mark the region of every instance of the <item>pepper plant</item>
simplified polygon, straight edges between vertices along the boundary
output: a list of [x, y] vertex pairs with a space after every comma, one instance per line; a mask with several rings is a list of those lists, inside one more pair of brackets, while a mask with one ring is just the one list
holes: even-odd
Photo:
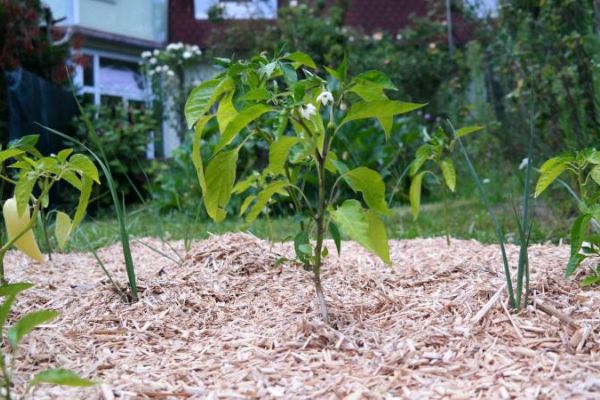
[[448, 216], [448, 189], [453, 193], [456, 189], [456, 170], [451, 157], [454, 151], [457, 142], [457, 138], [463, 137], [469, 134], [479, 131], [482, 127], [468, 127], [461, 129], [456, 132], [456, 136], [449, 136], [440, 126], [431, 137], [424, 131], [425, 139], [425, 143], [418, 148], [415, 154], [415, 157], [409, 168], [409, 175], [411, 178], [411, 182], [409, 190], [409, 198], [414, 219], [417, 220], [420, 211], [422, 187], [422, 182], [427, 173], [431, 175], [440, 181], [437, 171], [442, 173], [443, 179], [442, 190], [444, 205], [444, 220], [447, 244], [450, 245], [450, 238]]
[[[586, 258], [600, 256], [600, 151], [592, 148], [560, 155], [547, 160], [540, 168], [540, 174], [535, 191], [536, 197], [542, 194], [554, 181], [559, 180], [569, 191], [577, 202], [580, 214], [574, 221], [571, 228], [570, 237], [571, 247], [570, 256], [566, 270], [566, 277], [571, 276]], [[590, 286], [600, 283], [600, 263], [593, 273], [584, 278], [580, 283], [584, 286]], [[574, 192], [567, 183], [559, 178], [564, 173], [568, 173], [576, 182], [576, 189]]]
[[37, 262], [43, 262], [44, 258], [38, 247], [33, 232], [39, 213], [50, 206], [50, 191], [58, 182], [63, 181], [79, 191], [79, 202], [72, 218], [63, 211], [56, 211], [55, 234], [59, 247], [63, 249], [71, 233], [81, 221], [85, 214], [94, 182], [99, 183], [98, 172], [93, 162], [84, 155], [73, 153], [73, 149], [63, 149], [57, 155], [43, 156], [35, 147], [39, 138], [36, 134], [21, 138], [6, 149], [0, 151], [0, 178], [14, 185], [14, 196], [5, 201], [3, 208], [4, 221], [9, 240], [0, 248], [0, 283], [5, 284], [6, 280], [3, 260], [7, 251], [14, 246]]
[[[321, 282], [322, 259], [329, 253], [323, 241], [329, 232], [339, 253], [341, 249], [341, 231], [390, 265], [389, 249], [383, 216], [391, 214], [385, 199], [385, 186], [378, 172], [363, 166], [350, 169], [340, 158], [337, 139], [359, 119], [377, 119], [387, 139], [390, 134], [394, 116], [420, 108], [422, 104], [406, 103], [389, 99], [385, 91], [397, 89], [382, 72], [372, 71], [350, 78], [345, 61], [336, 69], [325, 67], [325, 73], [320, 76], [313, 60], [302, 52], [282, 54], [272, 59], [263, 54], [246, 61], [218, 60], [226, 69], [213, 79], [204, 82], [192, 91], [186, 103], [185, 112], [188, 125], [195, 130], [191, 158], [195, 165], [207, 213], [216, 223], [225, 219], [227, 206], [233, 194], [245, 196], [239, 212], [250, 222], [257, 218], [269, 204], [277, 199], [289, 202], [298, 216], [300, 231], [294, 240], [296, 255], [306, 270], [312, 271], [321, 317], [328, 322], [328, 315]], [[239, 153], [248, 141], [262, 141], [269, 146], [268, 165], [261, 171], [256, 171], [236, 183], [236, 164]], [[200, 149], [205, 126], [214, 117], [218, 123], [220, 136], [209, 160], [202, 160]], [[344, 182], [356, 193], [362, 194], [362, 201], [355, 199], [340, 199], [338, 190]]]

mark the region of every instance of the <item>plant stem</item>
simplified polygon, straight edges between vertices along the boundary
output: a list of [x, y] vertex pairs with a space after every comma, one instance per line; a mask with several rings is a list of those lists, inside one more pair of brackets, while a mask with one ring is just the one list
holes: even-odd
[[0, 353], [0, 370], [2, 371], [4, 384], [5, 388], [5, 394], [4, 399], [7, 400], [11, 400], [11, 383], [9, 374], [6, 366], [6, 362], [4, 354], [4, 347], [1, 355]]
[[47, 253], [51, 262], [52, 259], [52, 250], [49, 239], [47, 227], [48, 220], [47, 215], [43, 212], [43, 208], [41, 211], [40, 209], [40, 217], [42, 225], [42, 231], [46, 248]]
[[443, 186], [443, 190], [444, 220], [446, 235], [446, 240], [448, 248], [451, 245], [450, 236], [449, 220], [448, 211], [448, 198], [447, 190], [446, 186]]
[[315, 250], [315, 260], [313, 266], [315, 288], [323, 321], [328, 324], [329, 321], [327, 309], [321, 283], [320, 275], [322, 263], [322, 257], [323, 241], [325, 233], [325, 211], [327, 206], [326, 202], [325, 183], [325, 166], [331, 135], [333, 130], [331, 122], [325, 132], [324, 143], [322, 153], [316, 150], [315, 155], [317, 164], [318, 186], [318, 205], [317, 214], [315, 219], [317, 231], [316, 245]]
[[313, 267], [314, 280], [316, 292], [322, 318], [325, 323], [329, 323], [327, 309], [321, 283], [320, 274], [322, 262], [322, 253], [323, 241], [325, 230], [324, 222], [325, 200], [325, 190], [324, 186], [325, 182], [324, 175], [324, 168], [325, 160], [322, 156], [318, 155], [317, 159], [318, 185], [318, 208], [317, 215], [315, 220], [317, 229], [317, 234], [315, 252], [315, 259]]
[[528, 299], [529, 281], [529, 258], [528, 254], [529, 236], [531, 228], [529, 226], [529, 211], [530, 189], [530, 184], [532, 168], [533, 149], [534, 139], [534, 109], [534, 96], [531, 100], [530, 117], [530, 125], [528, 141], [527, 166], [524, 185], [522, 219], [520, 233], [520, 248], [517, 275], [516, 309], [520, 311], [523, 297], [523, 281], [525, 276], [527, 281], [525, 285], [525, 307]]

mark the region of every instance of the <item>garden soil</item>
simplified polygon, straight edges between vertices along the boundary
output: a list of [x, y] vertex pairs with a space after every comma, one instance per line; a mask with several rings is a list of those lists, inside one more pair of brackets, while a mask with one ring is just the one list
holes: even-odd
[[[155, 239], [140, 239], [176, 260], [180, 252], [183, 262], [174, 262], [136, 241], [132, 250], [141, 292], [138, 303], [124, 304], [90, 254], [57, 254], [44, 265], [33, 263], [17, 252], [9, 252], [5, 261], [10, 281], [29, 281], [37, 285], [20, 296], [13, 317], [43, 307], [61, 311], [61, 317], [26, 336], [16, 360], [17, 389], [22, 387], [23, 379], [48, 366], [69, 368], [101, 383], [94, 388], [76, 389], [42, 386], [33, 394], [35, 399], [374, 399], [570, 398], [579, 399], [600, 398], [600, 289], [582, 290], [576, 280], [565, 280], [563, 271], [570, 251], [567, 246], [535, 245], [530, 248], [532, 294], [529, 307], [519, 313], [509, 313], [499, 247], [455, 239], [448, 248], [443, 238], [390, 241], [393, 265], [388, 267], [354, 243], [345, 241], [339, 258], [331, 241], [322, 279], [333, 326], [321, 323], [310, 274], [293, 261], [292, 244], [271, 244], [247, 234], [228, 234], [195, 243], [185, 257], [181, 241], [166, 245]], [[120, 247], [115, 244], [98, 252], [118, 282], [126, 282]], [[519, 248], [508, 246], [511, 262], [515, 266]]]

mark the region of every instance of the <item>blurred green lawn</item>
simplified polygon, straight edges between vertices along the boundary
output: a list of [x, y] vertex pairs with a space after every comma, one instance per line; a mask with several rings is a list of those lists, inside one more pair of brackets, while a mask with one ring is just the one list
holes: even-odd
[[[237, 231], [248, 231], [259, 237], [276, 241], [292, 240], [299, 228], [292, 217], [270, 219], [263, 216], [248, 227], [241, 218], [231, 218], [219, 224], [204, 220], [199, 220], [188, 214], [176, 212], [161, 215], [151, 208], [141, 207], [129, 212], [128, 227], [132, 237], [158, 237], [169, 240], [196, 240], [206, 238], [210, 233], [215, 234]], [[393, 216], [386, 220], [390, 239], [403, 239], [440, 236], [445, 235], [443, 204], [434, 203], [424, 205], [418, 220], [414, 221], [409, 207], [401, 207], [393, 209]], [[497, 242], [492, 223], [487, 213], [478, 201], [464, 200], [456, 200], [450, 203], [448, 210], [451, 236], [456, 238], [473, 239], [486, 243]], [[107, 215], [103, 217], [89, 218], [82, 224], [68, 245], [68, 251], [85, 251], [91, 248], [98, 248], [119, 241], [117, 220]], [[531, 242], [556, 242], [568, 236], [569, 219], [564, 214], [538, 204], [534, 209], [535, 219], [532, 232]], [[509, 241], [515, 236], [516, 228], [513, 208], [497, 204], [495, 211]]]

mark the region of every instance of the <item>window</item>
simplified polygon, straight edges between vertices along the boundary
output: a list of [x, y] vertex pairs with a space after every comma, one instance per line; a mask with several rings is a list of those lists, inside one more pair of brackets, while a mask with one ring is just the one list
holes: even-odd
[[77, 74], [75, 78], [76, 84], [81, 87], [81, 91], [84, 95], [88, 95], [93, 99], [93, 103], [98, 105], [110, 98], [118, 98], [125, 101], [132, 100], [141, 101], [145, 99], [143, 79], [139, 71], [139, 66], [136, 58], [106, 52], [87, 50], [83, 50], [83, 65], [78, 67]]
[[[150, 94], [142, 76], [139, 71], [139, 58], [100, 50], [84, 49], [81, 55], [82, 64], [77, 67], [74, 82], [79, 89], [85, 104], [103, 105], [108, 106], [124, 103], [129, 107], [143, 107]], [[149, 132], [146, 156], [151, 159], [157, 154], [163, 155], [162, 142], [163, 138], [153, 132]]]
[[195, 12], [195, 18], [201, 20], [208, 20], [209, 10], [213, 7], [218, 6], [223, 8], [224, 17], [227, 19], [277, 19], [277, 0], [194, 0]]

